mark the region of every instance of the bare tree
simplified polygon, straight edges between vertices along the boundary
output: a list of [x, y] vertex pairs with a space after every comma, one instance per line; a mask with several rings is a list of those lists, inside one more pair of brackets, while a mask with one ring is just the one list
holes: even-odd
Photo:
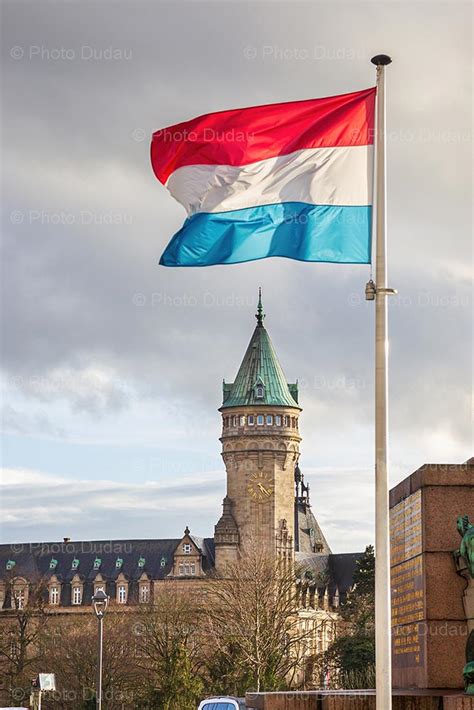
[[[73, 708], [77, 710], [95, 707], [97, 656], [97, 623], [95, 617], [91, 613], [70, 615], [58, 618], [56, 623], [50, 625], [45, 642], [49, 665], [56, 674], [55, 708]], [[134, 661], [133, 633], [136, 616], [133, 611], [125, 610], [118, 612], [111, 610], [107, 615], [104, 622], [103, 707], [112, 710], [119, 708], [135, 708], [141, 705], [135, 701], [139, 686], [139, 673]]]
[[288, 561], [282, 562], [256, 550], [252, 550], [227, 569], [225, 578], [216, 579], [210, 589], [206, 603], [206, 620], [208, 664], [213, 676], [220, 676], [222, 689], [230, 689], [239, 694], [250, 688], [259, 691], [290, 687], [295, 683], [302, 665], [308, 639], [311, 634], [301, 622], [296, 611], [298, 606], [294, 568]]
[[138, 622], [135, 627], [136, 664], [142, 671], [143, 683], [147, 689], [145, 700], [150, 708], [158, 707], [162, 710], [194, 710], [203, 692], [202, 671], [202, 635], [200, 629], [202, 614], [202, 589], [197, 587], [192, 590], [183, 587], [176, 582], [170, 580], [156, 587], [153, 601], [141, 609]]
[[0, 626], [0, 667], [3, 678], [1, 685], [13, 700], [20, 700], [29, 693], [31, 679], [38, 672], [39, 664], [43, 656], [43, 641], [49, 617], [46, 609], [47, 591], [46, 582], [42, 579], [31, 582], [20, 589], [15, 587], [15, 580], [12, 578], [6, 583], [12, 603], [11, 610], [2, 612], [2, 618]]

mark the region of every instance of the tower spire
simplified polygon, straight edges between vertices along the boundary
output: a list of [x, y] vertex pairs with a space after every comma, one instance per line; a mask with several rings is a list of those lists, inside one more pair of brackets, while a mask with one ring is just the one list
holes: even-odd
[[261, 294], [261, 287], [259, 287], [259, 295], [256, 318], [258, 326], [262, 326], [265, 315], [263, 311], [263, 308]]

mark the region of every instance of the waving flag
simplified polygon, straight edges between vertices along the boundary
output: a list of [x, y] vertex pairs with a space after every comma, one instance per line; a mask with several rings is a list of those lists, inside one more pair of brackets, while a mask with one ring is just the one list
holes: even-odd
[[169, 243], [159, 262], [166, 266], [200, 266], [235, 263], [276, 256], [308, 261], [347, 263], [370, 263], [370, 245], [375, 88], [333, 97], [269, 105], [212, 113], [160, 130], [152, 135], [151, 162], [156, 176], [186, 209], [188, 218]]

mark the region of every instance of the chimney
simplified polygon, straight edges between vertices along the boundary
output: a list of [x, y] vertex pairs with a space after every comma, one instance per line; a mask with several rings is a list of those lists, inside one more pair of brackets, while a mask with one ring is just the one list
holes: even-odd
[[66, 544], [70, 542], [71, 538], [69, 537], [64, 537], [63, 539], [63, 543]]

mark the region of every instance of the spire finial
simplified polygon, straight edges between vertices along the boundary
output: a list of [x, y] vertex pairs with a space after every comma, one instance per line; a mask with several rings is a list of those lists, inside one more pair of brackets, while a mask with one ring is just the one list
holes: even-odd
[[263, 311], [262, 301], [261, 294], [261, 287], [259, 287], [259, 295], [256, 318], [258, 326], [262, 326], [265, 315]]

